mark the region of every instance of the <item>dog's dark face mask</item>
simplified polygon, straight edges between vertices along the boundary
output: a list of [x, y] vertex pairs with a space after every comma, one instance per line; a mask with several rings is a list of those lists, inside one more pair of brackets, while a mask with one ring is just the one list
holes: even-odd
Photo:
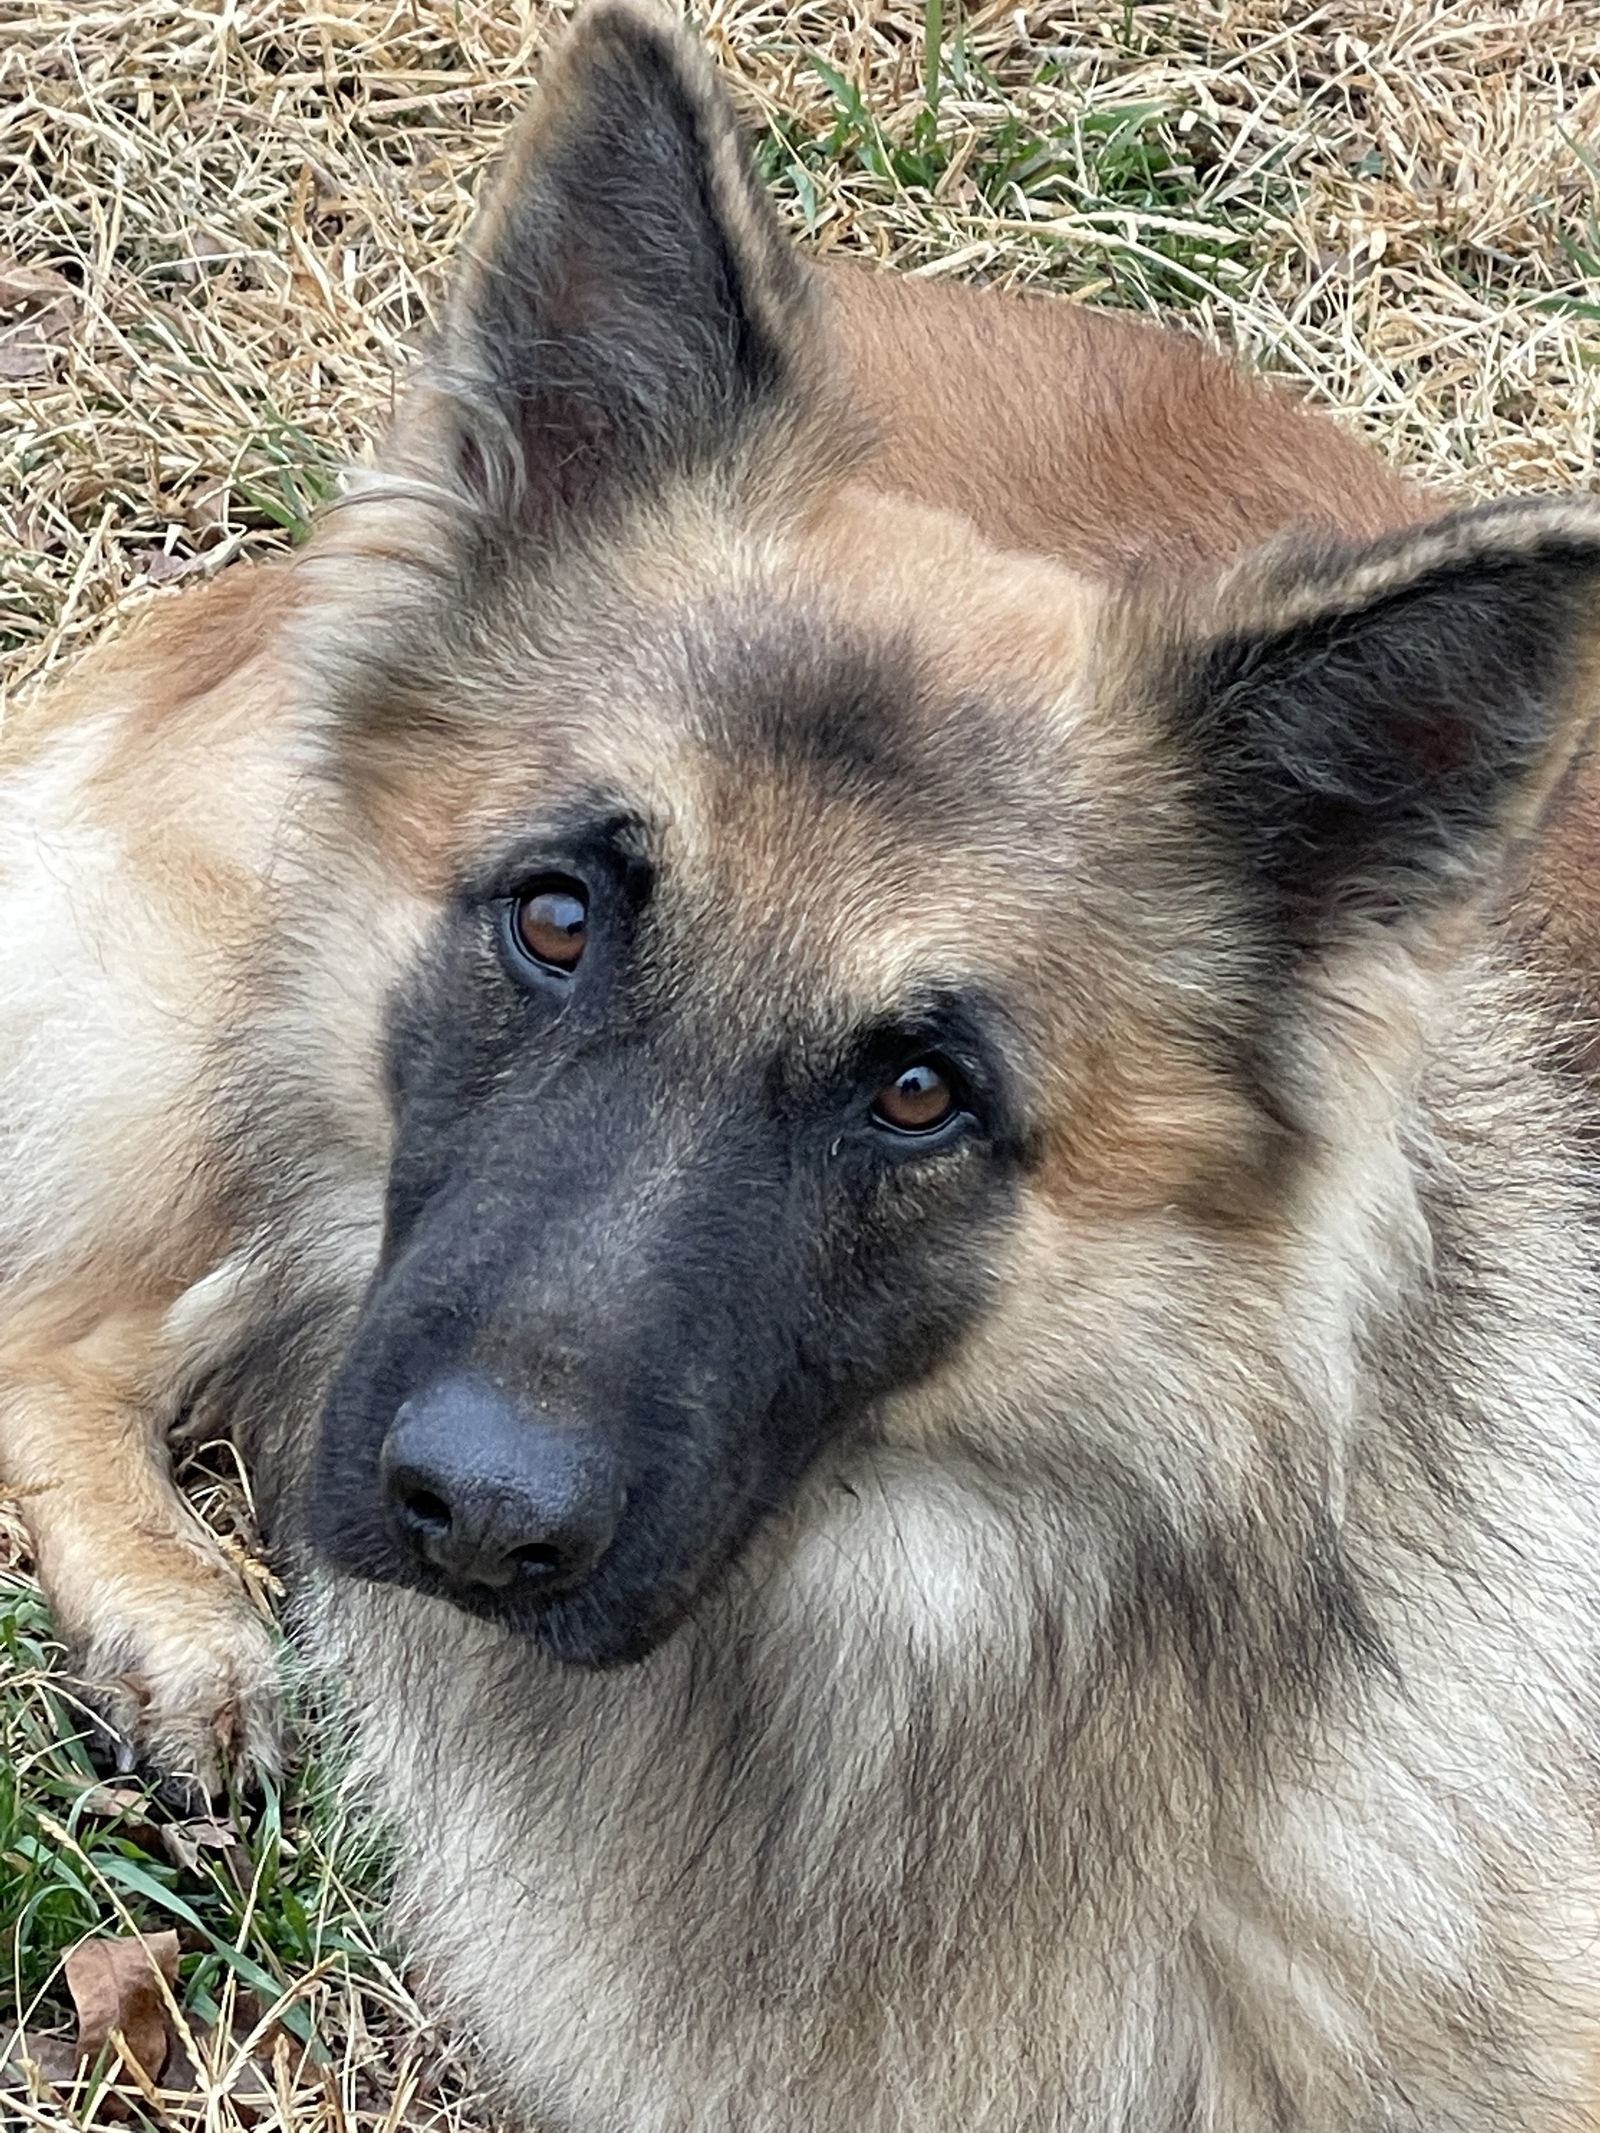
[[645, 822], [596, 814], [522, 845], [461, 894], [394, 1016], [390, 1063], [397, 1127], [382, 1264], [327, 1410], [312, 1501], [315, 1538], [340, 1567], [411, 1585], [529, 1634], [559, 1658], [595, 1665], [639, 1657], [670, 1631], [828, 1444], [844, 1440], [881, 1395], [929, 1371], [982, 1300], [985, 1242], [1003, 1209], [1016, 1150], [999, 1069], [985, 1045], [980, 1003], [929, 991], [880, 1021], [773, 1013], [762, 1002], [805, 995], [781, 973], [783, 912], [735, 940], [675, 885]]

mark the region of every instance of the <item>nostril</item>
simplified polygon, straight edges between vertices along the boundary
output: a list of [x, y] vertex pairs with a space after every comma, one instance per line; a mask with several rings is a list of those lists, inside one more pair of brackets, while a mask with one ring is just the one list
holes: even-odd
[[507, 1560], [524, 1574], [542, 1579], [561, 1573], [567, 1568], [567, 1555], [561, 1548], [549, 1543], [535, 1542], [518, 1546], [509, 1551]]
[[401, 1482], [395, 1492], [399, 1507], [416, 1526], [432, 1534], [441, 1535], [448, 1531], [452, 1517], [450, 1507], [441, 1496], [419, 1485]]

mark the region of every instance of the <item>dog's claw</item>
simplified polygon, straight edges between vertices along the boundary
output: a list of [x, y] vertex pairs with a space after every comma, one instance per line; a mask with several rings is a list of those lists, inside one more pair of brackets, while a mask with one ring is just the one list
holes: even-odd
[[276, 1646], [272, 1634], [241, 1596], [226, 1595], [199, 1607], [194, 1598], [156, 1610], [144, 1621], [122, 1614], [112, 1628], [86, 1640], [75, 1684], [94, 1723], [95, 1743], [119, 1776], [143, 1769], [162, 1780], [161, 1796], [193, 1813], [221, 1793], [230, 1774], [245, 1783], [277, 1772], [281, 1758]]

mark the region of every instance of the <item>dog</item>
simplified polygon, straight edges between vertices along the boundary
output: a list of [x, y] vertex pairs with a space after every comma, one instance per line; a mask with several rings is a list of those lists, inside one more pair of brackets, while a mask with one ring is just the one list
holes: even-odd
[[1600, 505], [1582, 497], [1442, 511], [1336, 431], [1182, 338], [1055, 304], [809, 265], [781, 232], [699, 48], [636, 0], [595, 0], [566, 38], [480, 212], [437, 342], [382, 454], [295, 557], [169, 601], [13, 722], [0, 787], [4, 1339], [0, 1458], [63, 1629], [133, 1751], [200, 1784], [278, 1755], [271, 1648], [169, 1476], [171, 1430], [233, 1431], [298, 1590], [299, 1636], [346, 1701], [362, 1778], [400, 1843], [396, 1926], [520, 2122], [543, 2133], [1550, 2133], [1600, 2125], [1600, 1275], [1594, 1096], [1580, 1014], [1592, 944]]

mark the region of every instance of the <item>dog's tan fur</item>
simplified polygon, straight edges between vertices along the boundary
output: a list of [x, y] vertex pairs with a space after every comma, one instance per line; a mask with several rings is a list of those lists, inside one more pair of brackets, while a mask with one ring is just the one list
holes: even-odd
[[[947, 1369], [890, 1402], [855, 1463], [818, 1472], [691, 1625], [637, 1670], [573, 1684], [437, 1602], [333, 1582], [315, 1605], [312, 1639], [342, 1670], [387, 1808], [412, 1825], [401, 1917], [514, 2101], [577, 2133], [1043, 2133], [1600, 2127], [1600, 1847], [1593, 1780], [1600, 1618], [1590, 1184], [1569, 1155], [1594, 1099], [1543, 1068], [1549, 1017], [1529, 959], [1581, 996], [1595, 948], [1596, 779], [1575, 767], [1595, 701], [1594, 644], [1577, 655], [1556, 738], [1520, 792], [1478, 892], [1416, 932], [1331, 952], [1295, 1044], [1303, 1129], [1319, 1151], [1287, 1192], [1274, 1122], [1195, 1046], [1192, 988], [1245, 986], [1225, 951], [1238, 912], [1196, 864], [1145, 701], [1171, 645], [1362, 606], [1458, 554], [1600, 539], [1591, 505], [1428, 532], [1437, 510], [1347, 437], [1183, 339], [1066, 306], [836, 269], [814, 299], [774, 260], [722, 106], [692, 52], [674, 46], [754, 303], [790, 352], [801, 410], [726, 483], [681, 483], [570, 568], [532, 660], [510, 624], [461, 671], [462, 716], [439, 719], [366, 671], [448, 568], [462, 511], [442, 458], [484, 276], [553, 128], [582, 118], [608, 40], [657, 34], [618, 5], [598, 9], [501, 175], [445, 336], [380, 472], [297, 559], [167, 601], [14, 721], [0, 794], [0, 1109], [7, 1135], [0, 1217], [0, 1478], [20, 1502], [58, 1618], [140, 1754], [214, 1785], [224, 1756], [276, 1757], [269, 1646], [234, 1577], [171, 1486], [166, 1435], [188, 1408], [214, 1415], [309, 1296], [346, 1324], [375, 1256], [390, 1130], [379, 1065], [386, 1000], [464, 865], [541, 796], [605, 780], [670, 817], [681, 943], [723, 942], [714, 979], [730, 1032], [805, 1012], [845, 1027], [917, 975], [982, 975], [1030, 1031], [1045, 1146], [994, 1273], [998, 1299]], [[1049, 853], [1007, 819], [930, 844], [869, 805], [735, 765], [656, 699], [690, 617], [753, 637], [786, 602], [845, 634], [899, 635], [932, 679], [927, 728], [954, 731], [966, 698], [1032, 705], [1018, 748], [1048, 754], [1070, 844]], [[1303, 1678], [1261, 1670], [1321, 1516], [1335, 1521], [1392, 1663], [1324, 1712], [1310, 1648]], [[1175, 1642], [1118, 1631], [1134, 1555], [1166, 1534], [1240, 1566], [1198, 1680]], [[1430, 1291], [1436, 1201], [1471, 1203], [1479, 1316], [1373, 1360], [1372, 1299]], [[1330, 583], [1254, 551], [1290, 531], [1401, 536]], [[252, 1433], [271, 1467], [298, 1468], [311, 1419], [285, 1332], [285, 1393]], [[1049, 1612], [1018, 1530], [1030, 1519], [1073, 1564], [1071, 1609]], [[753, 1732], [703, 1709], [737, 1693], [729, 1654], [767, 1697]], [[1419, 1468], [1431, 1457], [1494, 1518], [1469, 1531]], [[1148, 1536], [1105, 1512], [1132, 1475], [1152, 1513]], [[1074, 925], [1039, 937], [1045, 868]], [[1508, 921], [1503, 888], [1522, 848], [1534, 875]], [[1069, 1383], [1071, 1441], [1041, 1438]]]

